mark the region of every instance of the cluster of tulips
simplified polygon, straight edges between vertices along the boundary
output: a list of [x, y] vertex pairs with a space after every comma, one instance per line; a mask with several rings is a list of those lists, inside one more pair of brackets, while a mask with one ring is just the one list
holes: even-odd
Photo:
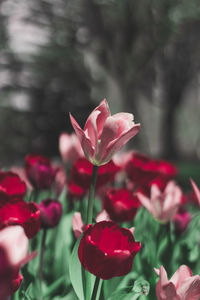
[[200, 241], [200, 190], [191, 178], [191, 188], [187, 195], [177, 183], [178, 170], [172, 163], [158, 159], [154, 159], [135, 151], [120, 151], [123, 146], [140, 131], [140, 124], [135, 124], [131, 113], [119, 113], [111, 116], [107, 102], [103, 100], [89, 116], [82, 130], [71, 114], [70, 118], [75, 134], [62, 133], [59, 139], [59, 148], [63, 164], [54, 164], [46, 157], [37, 154], [28, 154], [25, 158], [24, 168], [14, 167], [9, 170], [0, 170], [0, 300], [60, 300], [130, 300], [134, 299], [183, 300], [200, 300], [200, 259], [199, 255]]

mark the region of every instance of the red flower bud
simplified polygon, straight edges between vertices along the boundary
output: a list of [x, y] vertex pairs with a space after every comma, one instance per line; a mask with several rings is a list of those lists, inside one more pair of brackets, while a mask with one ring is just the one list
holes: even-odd
[[79, 259], [84, 268], [91, 273], [100, 278], [105, 279], [109, 279], [118, 276], [122, 276], [130, 272], [132, 267], [134, 257], [141, 247], [140, 241], [136, 243], [133, 235], [130, 230], [125, 228], [121, 228], [115, 223], [111, 221], [104, 221], [91, 225], [87, 226], [79, 245], [78, 253]]
[[28, 205], [25, 201], [19, 201], [15, 203], [5, 203], [7, 204], [1, 206], [0, 209], [0, 229], [12, 225], [20, 225], [23, 227], [28, 238], [32, 238], [36, 235], [40, 228], [40, 212], [37, 205], [31, 201]]
[[56, 170], [52, 165], [50, 159], [47, 158], [43, 156], [39, 155], [30, 154], [25, 157], [25, 169], [26, 175], [30, 182], [36, 190], [37, 189], [46, 189], [50, 188], [54, 180], [56, 174]]
[[62, 205], [59, 201], [50, 199], [45, 199], [39, 204], [40, 214], [41, 226], [44, 228], [48, 228], [55, 227], [59, 222], [61, 218], [62, 212]]
[[0, 198], [1, 202], [7, 201], [11, 201], [13, 202], [17, 201], [22, 200], [25, 195], [26, 191], [26, 186], [24, 182], [22, 181], [18, 175], [12, 172], [8, 171], [9, 172], [0, 172]]
[[140, 202], [138, 198], [138, 197], [128, 190], [123, 188], [117, 190], [113, 188], [112, 188], [108, 190], [103, 202], [103, 206], [104, 208], [108, 213], [111, 219], [117, 222], [121, 222], [130, 221], [133, 219], [136, 214], [137, 210], [140, 206]]

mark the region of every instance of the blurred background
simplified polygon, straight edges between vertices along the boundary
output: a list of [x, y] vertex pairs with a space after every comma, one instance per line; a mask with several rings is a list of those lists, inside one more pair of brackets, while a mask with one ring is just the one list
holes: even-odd
[[22, 161], [27, 152], [37, 152], [52, 157], [58, 157], [58, 139], [61, 132], [65, 131], [72, 132], [68, 112], [72, 114], [82, 126], [89, 113], [103, 98], [107, 98], [112, 112], [126, 111], [134, 114], [136, 122], [142, 123], [142, 130], [129, 146], [155, 157], [165, 158], [174, 161], [197, 161], [200, 157], [200, 10], [200, 0], [62, 0], [0, 0], [0, 7], [0, 156], [1, 165], [10, 165]]

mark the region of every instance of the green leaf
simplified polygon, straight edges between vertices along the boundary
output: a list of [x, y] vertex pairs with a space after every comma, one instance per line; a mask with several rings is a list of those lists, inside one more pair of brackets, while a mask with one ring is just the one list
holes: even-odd
[[118, 290], [112, 293], [112, 295], [107, 299], [110, 300], [122, 300], [120, 299], [127, 300], [134, 300], [139, 299], [140, 296], [144, 296], [148, 295], [150, 289], [150, 285], [149, 284], [146, 280], [141, 279], [134, 281], [134, 286], [128, 286], [124, 288]]
[[69, 272], [72, 285], [75, 291], [75, 292], [80, 300], [84, 300], [84, 291], [83, 284], [82, 271], [82, 267], [78, 257], [78, 249], [80, 241], [82, 236], [77, 240], [77, 241], [73, 249], [71, 256], [69, 267]]
[[146, 280], [142, 279], [139, 279], [134, 282], [133, 291], [137, 293], [140, 293], [142, 295], [147, 295], [149, 294], [150, 286], [148, 282]]

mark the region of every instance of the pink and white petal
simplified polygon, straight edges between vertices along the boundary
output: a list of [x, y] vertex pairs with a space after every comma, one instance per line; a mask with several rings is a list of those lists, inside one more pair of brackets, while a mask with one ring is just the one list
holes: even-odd
[[97, 120], [97, 124], [98, 138], [99, 139], [101, 135], [103, 130], [104, 124], [107, 118], [110, 117], [110, 112], [108, 104], [105, 98], [104, 100], [102, 100], [100, 104], [96, 109], [101, 112], [100, 113], [98, 116]]
[[125, 144], [139, 132], [141, 125], [139, 124], [135, 124], [132, 128], [118, 137], [114, 140], [109, 143], [104, 152], [104, 156], [102, 157], [102, 161], [108, 162], [114, 154], [115, 153], [119, 151]]
[[162, 286], [162, 291], [166, 298], [162, 298], [160, 299], [173, 300], [182, 300], [182, 298], [180, 298], [180, 297], [177, 293], [176, 289], [173, 283], [172, 282], [168, 282], [166, 285]]
[[200, 207], [200, 191], [195, 182], [191, 179], [190, 180], [191, 184], [194, 192], [198, 201]]
[[133, 114], [127, 113], [120, 112], [122, 113], [118, 113], [112, 116], [116, 121], [118, 125], [119, 129], [118, 130], [118, 135], [122, 134], [123, 132], [128, 131], [133, 125], [134, 127], [134, 118]]
[[110, 221], [111, 220], [109, 214], [105, 211], [107, 210], [103, 210], [99, 213], [98, 214], [96, 218], [96, 221], [97, 223], [103, 221]]
[[178, 288], [180, 284], [182, 284], [183, 281], [187, 278], [192, 276], [192, 272], [190, 268], [189, 267], [185, 265], [181, 265], [173, 275], [170, 280], [170, 281], [174, 283], [175, 287]]
[[181, 299], [186, 300], [199, 300], [200, 298], [200, 277], [199, 275], [195, 275], [187, 278], [183, 281], [177, 291], [177, 292]]
[[168, 282], [168, 278], [167, 273], [164, 267], [164, 266], [161, 265], [160, 268], [160, 276], [161, 284], [162, 286], [167, 284]]
[[165, 188], [164, 193], [165, 194], [167, 194], [173, 191], [176, 186], [176, 184], [174, 180], [170, 180], [172, 181], [169, 181]]
[[151, 189], [151, 193], [150, 191], [151, 195], [151, 199], [154, 198], [156, 198], [161, 197], [162, 193], [156, 184], [152, 184]]
[[14, 267], [18, 266], [23, 259], [27, 256], [28, 248], [28, 239], [25, 234], [23, 227], [17, 225], [15, 226], [10, 226], [0, 231], [0, 247], [4, 249], [7, 254], [8, 259], [10, 264]]
[[71, 123], [74, 129], [79, 140], [82, 146], [82, 141], [85, 135], [83, 130], [81, 128], [77, 122], [71, 114], [70, 112], [69, 114]]
[[84, 127], [84, 131], [85, 135], [89, 138], [91, 142], [93, 147], [96, 149], [97, 147], [98, 139], [97, 122], [98, 115], [100, 114], [100, 111], [99, 111], [95, 109], [89, 116], [86, 122]]
[[152, 212], [152, 208], [151, 204], [150, 199], [146, 197], [146, 196], [139, 192], [135, 194], [137, 195], [139, 200], [144, 207], [151, 213]]
[[115, 139], [117, 135], [118, 130], [118, 126], [116, 122], [112, 117], [108, 117], [106, 121], [105, 122], [101, 137], [101, 141], [99, 147], [98, 153], [97, 155], [98, 157], [100, 161], [102, 157], [104, 157], [107, 146], [107, 145]]
[[77, 240], [83, 232], [84, 226], [84, 224], [82, 220], [81, 214], [78, 212], [76, 212], [73, 217], [72, 220], [72, 226], [74, 234], [76, 238]]

